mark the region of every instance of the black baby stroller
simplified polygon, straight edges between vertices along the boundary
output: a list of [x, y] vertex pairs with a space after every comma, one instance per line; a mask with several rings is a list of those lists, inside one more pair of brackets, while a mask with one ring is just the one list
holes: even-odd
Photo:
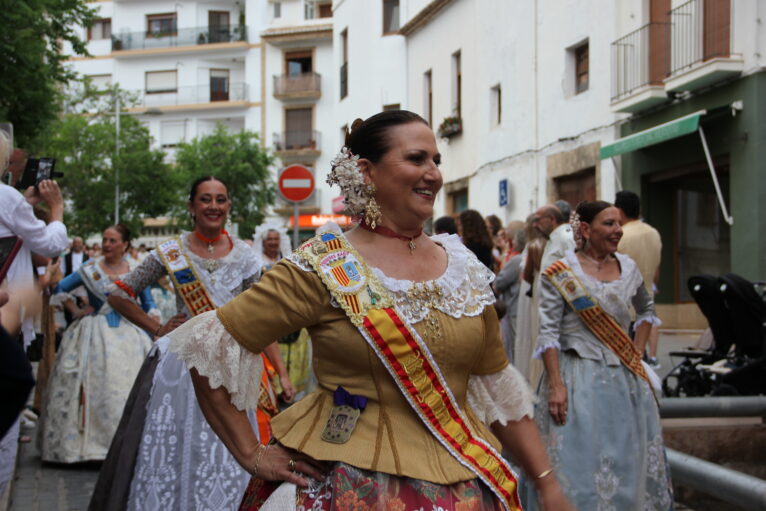
[[713, 346], [708, 350], [700, 351], [690, 350], [671, 352], [670, 357], [684, 357], [663, 380], [663, 394], [669, 397], [715, 395], [747, 395], [766, 394], [766, 282], [751, 282], [735, 274], [728, 274], [721, 277], [699, 275], [691, 277], [688, 282], [689, 290], [708, 321], [714, 340]]

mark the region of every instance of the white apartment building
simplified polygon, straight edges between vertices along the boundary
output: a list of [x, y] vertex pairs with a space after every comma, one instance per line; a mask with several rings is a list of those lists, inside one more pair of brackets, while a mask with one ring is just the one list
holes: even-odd
[[269, 22], [266, 1], [248, 1], [222, 0], [203, 2], [144, 1], [114, 0], [91, 2], [98, 12], [98, 19], [92, 28], [83, 31], [92, 57], [72, 59], [71, 64], [76, 71], [93, 79], [96, 84], [118, 83], [120, 87], [137, 95], [138, 103], [127, 110], [146, 123], [156, 142], [168, 152], [171, 159], [177, 143], [211, 132], [219, 122], [232, 130], [247, 129], [262, 133], [264, 122], [264, 90], [261, 78], [263, 51], [259, 36], [259, 27]]
[[[301, 213], [313, 216], [332, 213], [333, 196], [324, 182], [330, 161], [342, 143], [333, 112], [339, 76], [333, 65], [332, 37], [333, 36], [331, 0], [231, 0], [185, 1], [104, 0], [91, 2], [98, 12], [98, 19], [93, 27], [82, 32], [92, 57], [70, 59], [76, 71], [91, 78], [98, 86], [116, 83], [139, 96], [138, 104], [129, 108], [128, 112], [139, 117], [148, 127], [156, 143], [166, 151], [171, 161], [177, 144], [210, 133], [219, 122], [233, 132], [245, 129], [259, 133], [264, 144], [273, 150], [279, 161], [274, 169], [274, 179], [282, 167], [292, 164], [303, 164], [316, 172], [317, 191], [301, 208]], [[278, 217], [292, 214], [292, 208], [279, 199], [273, 213]]]
[[[264, 77], [266, 120], [264, 134], [268, 145], [280, 160], [280, 168], [294, 164], [300, 164], [314, 170], [316, 189], [312, 197], [300, 206], [302, 229], [309, 231], [319, 215], [332, 213], [333, 192], [325, 182], [330, 163], [340, 146], [339, 134], [335, 126], [333, 109], [338, 83], [338, 74], [334, 72], [332, 40], [333, 31], [332, 5], [330, 0], [286, 0], [279, 2], [268, 2], [272, 12], [271, 22], [260, 32], [265, 58], [263, 70]], [[294, 209], [280, 198], [275, 208], [275, 213], [283, 216], [292, 215]]]

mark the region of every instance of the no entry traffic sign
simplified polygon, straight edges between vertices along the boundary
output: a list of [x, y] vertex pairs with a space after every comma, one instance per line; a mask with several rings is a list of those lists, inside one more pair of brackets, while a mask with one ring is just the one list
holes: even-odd
[[296, 203], [302, 202], [306, 200], [312, 195], [315, 186], [313, 174], [308, 168], [302, 165], [291, 165], [282, 170], [278, 179], [278, 188], [280, 193], [285, 200]]

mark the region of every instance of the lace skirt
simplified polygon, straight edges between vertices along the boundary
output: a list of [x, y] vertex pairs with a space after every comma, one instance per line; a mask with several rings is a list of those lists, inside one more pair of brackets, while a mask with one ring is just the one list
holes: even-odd
[[151, 339], [142, 329], [122, 319], [117, 327], [110, 327], [104, 314], [83, 317], [73, 322], [65, 332], [47, 387], [41, 420], [41, 441], [42, 460], [67, 463], [104, 459], [116, 430], [133, 382], [151, 346]]
[[[548, 380], [545, 374], [542, 378], [535, 418], [562, 488], [577, 509], [607, 511], [665, 511], [673, 509], [673, 499], [669, 468], [666, 459], [658, 410], [649, 385], [622, 366], [610, 366], [600, 361], [580, 358], [574, 351], [559, 352], [560, 372], [567, 388], [568, 402], [567, 422], [562, 426], [555, 425], [548, 411]], [[525, 510], [537, 510], [536, 502], [529, 502]]]
[[290, 485], [263, 481], [255, 478], [251, 480], [241, 504], [240, 511], [277, 511], [300, 510], [323, 511], [382, 511], [386, 510], [401, 511], [409, 510], [470, 511], [501, 511], [503, 507], [490, 490], [476, 479], [449, 485], [441, 485], [421, 480], [359, 469], [344, 463], [337, 463], [324, 482], [313, 485], [306, 489], [298, 489], [296, 493], [283, 490], [287, 487], [296, 488]]

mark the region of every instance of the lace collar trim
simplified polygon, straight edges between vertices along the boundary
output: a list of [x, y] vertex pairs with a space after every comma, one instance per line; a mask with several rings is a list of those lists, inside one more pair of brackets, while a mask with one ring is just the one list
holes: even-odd
[[[416, 323], [424, 318], [432, 307], [455, 318], [480, 314], [487, 305], [493, 304], [495, 300], [490, 285], [496, 276], [481, 263], [471, 251], [465, 247], [457, 235], [441, 234], [430, 238], [442, 246], [447, 253], [448, 261], [446, 270], [436, 279], [420, 282], [390, 277], [377, 268], [370, 267], [374, 274], [392, 294], [395, 301], [409, 321]], [[295, 253], [286, 258], [305, 271], [314, 271], [311, 267]], [[325, 227], [322, 232], [330, 231], [343, 235], [339, 227], [333, 224]], [[435, 288], [439, 288], [437, 293], [431, 293]]]

